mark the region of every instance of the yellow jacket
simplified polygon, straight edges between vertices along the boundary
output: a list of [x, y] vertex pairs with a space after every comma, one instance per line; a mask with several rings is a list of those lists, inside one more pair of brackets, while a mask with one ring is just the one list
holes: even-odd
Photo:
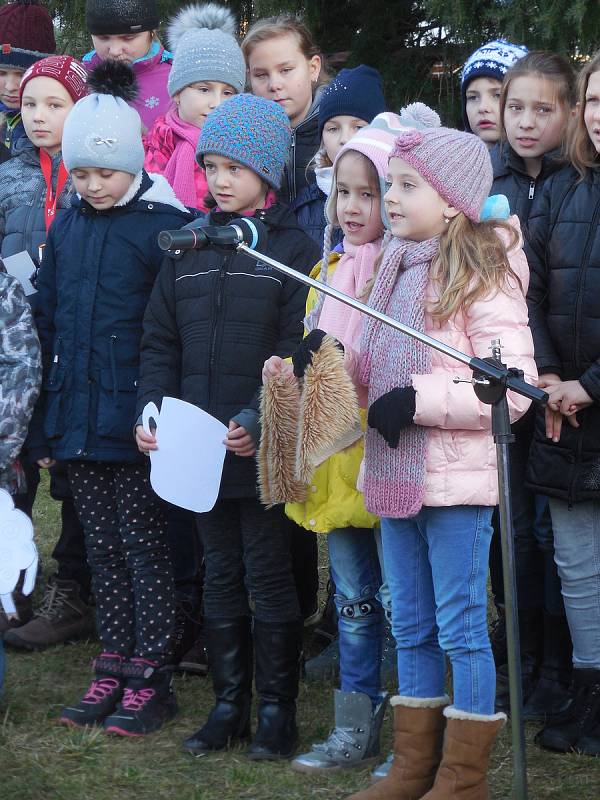
[[[306, 501], [302, 503], [288, 503], [285, 507], [286, 514], [299, 525], [309, 530], [322, 533], [346, 527], [371, 528], [379, 524], [378, 518], [367, 511], [365, 507], [362, 493], [357, 490], [356, 486], [359, 470], [364, 454], [364, 439], [361, 438], [351, 446], [333, 455], [318, 467], [308, 488]], [[328, 272], [328, 280], [332, 276], [340, 259], [339, 253], [331, 253], [329, 257]], [[307, 297], [306, 311], [307, 315], [317, 302], [317, 292], [312, 288]], [[311, 272], [311, 277], [318, 279], [321, 267], [320, 261]], [[366, 423], [366, 411], [361, 408], [361, 419], [364, 430]]]

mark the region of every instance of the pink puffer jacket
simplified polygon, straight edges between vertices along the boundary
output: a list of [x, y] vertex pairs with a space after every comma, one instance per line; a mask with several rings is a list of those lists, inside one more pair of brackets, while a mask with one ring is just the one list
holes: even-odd
[[[492, 506], [498, 503], [497, 471], [495, 447], [491, 433], [491, 407], [481, 403], [469, 383], [454, 384], [454, 377], [470, 379], [472, 374], [469, 368], [434, 349], [432, 353], [432, 374], [411, 376], [416, 395], [415, 423], [429, 428], [426, 467], [424, 506], [486, 505]], [[519, 287], [514, 280], [508, 290], [497, 292], [493, 297], [477, 300], [467, 311], [440, 325], [434, 322], [429, 314], [425, 315], [425, 333], [469, 355], [484, 358], [491, 356], [490, 348], [492, 339], [501, 339], [503, 360], [507, 365], [523, 369], [526, 381], [533, 382], [537, 379], [532, 336], [528, 324], [528, 314], [525, 296], [529, 281], [529, 270], [524, 251], [520, 248], [510, 253], [510, 265], [523, 284]], [[516, 421], [527, 411], [530, 401], [509, 391], [508, 396], [511, 421]], [[350, 353], [346, 363], [351, 374], [357, 376], [357, 357]], [[432, 282], [427, 291], [427, 301], [435, 301], [437, 295]], [[520, 231], [518, 219], [512, 216], [509, 221]]]

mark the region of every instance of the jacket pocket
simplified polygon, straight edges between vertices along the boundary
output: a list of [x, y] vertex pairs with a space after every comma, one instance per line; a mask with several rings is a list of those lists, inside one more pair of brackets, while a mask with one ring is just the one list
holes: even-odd
[[121, 367], [117, 369], [100, 369], [100, 377], [97, 413], [97, 432], [99, 436], [133, 441], [133, 431], [137, 398], [138, 367], [126, 368]]
[[57, 438], [63, 435], [65, 430], [65, 416], [63, 407], [64, 385], [66, 375], [66, 371], [61, 367], [57, 367], [52, 369], [50, 376], [43, 384], [43, 390], [45, 398], [44, 413], [44, 434], [49, 439]]

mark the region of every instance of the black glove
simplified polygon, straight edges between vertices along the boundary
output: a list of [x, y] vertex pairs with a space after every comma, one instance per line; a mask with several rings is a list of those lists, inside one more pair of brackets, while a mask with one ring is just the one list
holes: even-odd
[[[324, 338], [327, 335], [325, 331], [318, 329], [314, 329], [305, 337], [292, 355], [293, 370], [294, 374], [298, 379], [304, 376], [306, 368], [312, 363], [313, 356], [320, 348]], [[344, 348], [340, 341], [335, 340], [337, 346], [344, 352]]]
[[368, 413], [368, 425], [378, 431], [384, 438], [391, 448], [398, 448], [400, 431], [412, 423], [416, 409], [416, 393], [413, 386], [401, 388], [395, 388], [382, 395], [370, 407]]

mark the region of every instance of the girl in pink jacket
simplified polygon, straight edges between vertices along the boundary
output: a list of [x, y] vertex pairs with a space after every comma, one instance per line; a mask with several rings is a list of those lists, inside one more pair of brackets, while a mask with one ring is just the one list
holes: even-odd
[[[498, 500], [495, 452], [491, 434], [491, 408], [479, 402], [470, 384], [454, 382], [455, 377], [471, 378], [470, 369], [371, 318], [365, 318], [360, 354], [347, 351], [347, 363], [368, 390], [369, 409], [365, 451], [364, 493], [367, 510], [380, 516], [384, 563], [392, 601], [392, 627], [398, 650], [399, 695], [391, 700], [395, 716], [395, 757], [388, 776], [373, 787], [354, 796], [352, 800], [371, 800], [404, 796], [408, 785], [412, 796], [432, 800], [456, 796], [457, 787], [468, 788], [473, 798], [487, 796], [486, 775], [489, 752], [506, 716], [494, 713], [495, 672], [486, 623], [486, 585], [492, 509]], [[400, 133], [390, 159], [385, 204], [393, 237], [385, 251], [370, 296], [369, 305], [472, 356], [489, 357], [491, 340], [500, 338], [506, 363], [523, 369], [528, 380], [537, 378], [525, 299], [529, 273], [515, 228], [503, 223], [480, 222], [480, 213], [492, 184], [492, 167], [485, 144], [474, 135], [443, 128]], [[512, 421], [524, 414], [530, 401], [508, 393]], [[453, 705], [445, 694], [446, 655], [452, 667]], [[418, 756], [405, 750], [418, 748]]]
[[168, 30], [169, 43], [174, 53], [172, 69], [168, 81], [168, 90], [173, 102], [168, 112], [158, 118], [144, 140], [146, 153], [145, 168], [148, 172], [162, 174], [167, 178], [179, 200], [189, 207], [207, 211], [206, 198], [208, 191], [205, 174], [196, 161], [196, 149], [201, 130], [207, 115], [228, 98], [244, 90], [246, 71], [244, 59], [235, 37], [236, 23], [232, 14], [226, 8], [210, 3], [186, 7], [171, 20]]

